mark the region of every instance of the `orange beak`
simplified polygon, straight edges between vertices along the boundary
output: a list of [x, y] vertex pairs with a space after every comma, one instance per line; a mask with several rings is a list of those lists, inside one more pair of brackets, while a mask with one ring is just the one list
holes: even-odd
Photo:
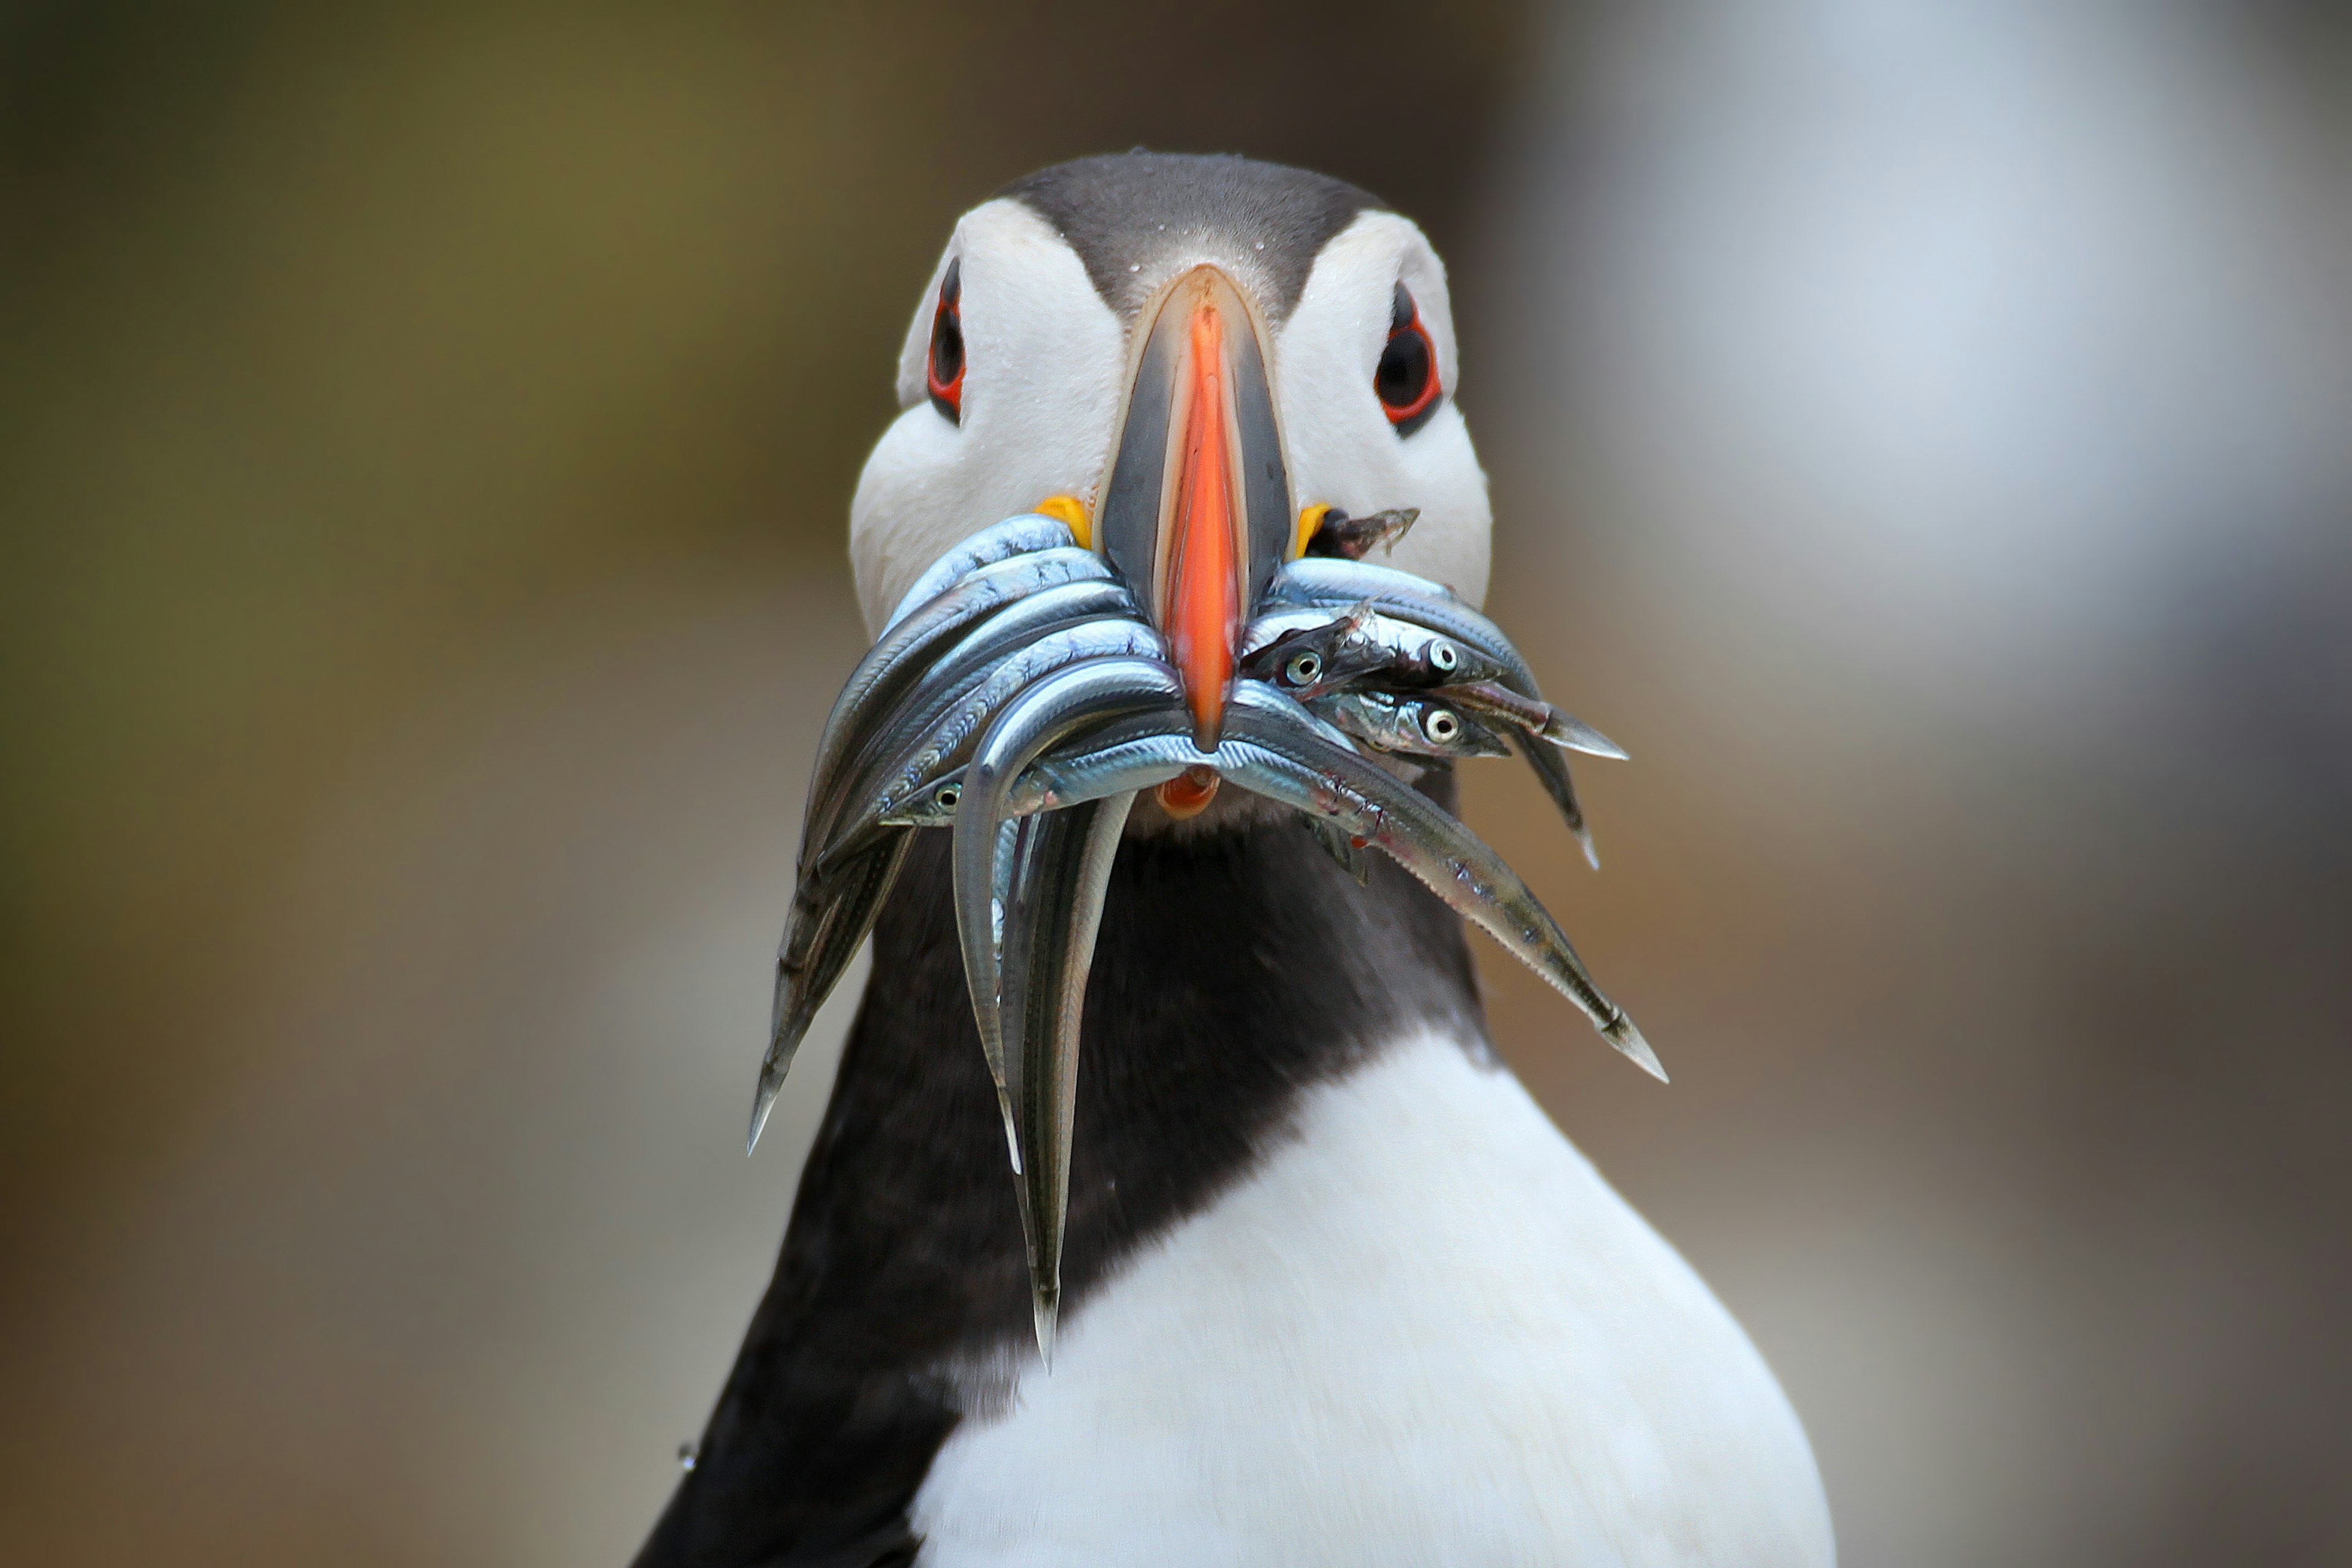
[[[1178, 279], [1157, 304], [1131, 384], [1119, 444], [1099, 511], [1101, 545], [1152, 616], [1168, 644], [1193, 722], [1195, 745], [1204, 752], [1215, 747], [1245, 618], [1289, 543], [1292, 513], [1284, 456], [1273, 410], [1263, 331], [1233, 280], [1206, 265]], [[1163, 804], [1180, 816], [1206, 804], [1215, 775], [1204, 767], [1162, 790]]]
[[1181, 462], [1176, 477], [1160, 616], [1194, 719], [1196, 745], [1204, 752], [1215, 746], [1241, 630], [1240, 550], [1236, 539], [1236, 497], [1223, 317], [1212, 299], [1195, 305], [1189, 323], [1190, 364]]

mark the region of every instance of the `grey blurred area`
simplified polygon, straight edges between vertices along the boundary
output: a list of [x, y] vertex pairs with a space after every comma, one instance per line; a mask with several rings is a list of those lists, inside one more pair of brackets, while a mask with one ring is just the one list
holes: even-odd
[[1329, 169], [1418, 216], [1454, 265], [1470, 414], [1497, 493], [1496, 609], [1561, 697], [1635, 755], [1585, 771], [1605, 869], [1588, 874], [1511, 769], [1470, 773], [1470, 819], [1530, 875], [1675, 1073], [1654, 1086], [1506, 963], [1484, 965], [1497, 1037], [1562, 1125], [1711, 1279], [1780, 1373], [1815, 1439], [1849, 1564], [2327, 1563], [2352, 1561], [2352, 28], [2325, 6], [1944, 0], [1669, 0], [1655, 5], [742, 7], [19, 5], [0, 15], [0, 620], [6, 994], [0, 1077], [0, 1559], [58, 1563], [619, 1563], [654, 1516], [766, 1277], [849, 1003], [836, 998], [756, 1160], [740, 1151], [811, 738], [860, 643], [842, 554], [848, 486], [890, 411], [891, 354], [953, 216], [1030, 166], [1108, 147], [1232, 149]]

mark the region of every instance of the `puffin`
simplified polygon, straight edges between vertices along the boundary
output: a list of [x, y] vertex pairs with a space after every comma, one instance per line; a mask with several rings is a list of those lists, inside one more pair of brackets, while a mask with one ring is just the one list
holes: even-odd
[[[846, 915], [782, 960], [777, 1024], [753, 1131], [830, 977], [808, 981], [809, 952], [872, 951], [869, 974], [765, 1297], [636, 1568], [1102, 1568], [1112, 1564], [1828, 1565], [1832, 1521], [1805, 1431], [1769, 1369], [1708, 1287], [1573, 1147], [1498, 1058], [1486, 1030], [1460, 894], [1381, 834], [1382, 821], [1454, 820], [1453, 756], [1528, 702], [1493, 682], [1427, 686], [1478, 644], [1423, 638], [1423, 687], [1349, 700], [1354, 723], [1410, 724], [1430, 766], [1388, 756], [1355, 832], [1312, 819], [1312, 776], [1288, 809], [1247, 787], [1244, 763], [1282, 773], [1286, 735], [1333, 729], [1250, 668], [1328, 676], [1375, 611], [1293, 612], [1272, 651], [1244, 642], [1253, 607], [1309, 565], [1338, 582], [1412, 580], [1473, 631], [1489, 577], [1489, 491], [1458, 401], [1462, 374], [1444, 267], [1412, 221], [1345, 181], [1246, 158], [1136, 152], [1066, 162], [1019, 180], [961, 217], [927, 285], [898, 363], [898, 405], [856, 484], [848, 536], [857, 596], [879, 654], [944, 585], [1051, 561], [994, 590], [998, 616], [1048, 627], [1055, 598], [1133, 605], [1132, 623], [1079, 622], [1099, 668], [1136, 668], [1160, 696], [1043, 784], [1028, 751], [992, 775], [984, 738], [953, 775], [932, 747], [921, 800], [835, 830]], [[1003, 957], [1003, 819], [943, 833], [874, 825], [952, 817], [958, 796], [1035, 797], [1144, 752], [1232, 764], [1164, 767], [1037, 852], [1072, 867], [1091, 942], [1042, 1028], [1068, 1046], [1059, 1140], [1023, 1135], [977, 974]], [[1628, 1019], [1576, 979], [1559, 983], [1628, 1056], [1655, 1066]], [[1582, 833], [1563, 767], [1554, 798]]]

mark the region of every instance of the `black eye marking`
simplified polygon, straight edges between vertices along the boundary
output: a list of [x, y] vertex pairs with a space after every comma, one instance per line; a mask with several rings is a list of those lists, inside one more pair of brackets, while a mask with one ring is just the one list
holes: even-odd
[[1443, 399], [1434, 346], [1407, 288], [1401, 281], [1395, 287], [1389, 336], [1372, 381], [1384, 412], [1400, 437], [1409, 437], [1423, 426], [1433, 414]]
[[961, 257], [950, 260], [941, 282], [928, 357], [927, 389], [931, 405], [951, 421], [960, 425], [961, 399], [966, 366], [960, 306], [960, 280]]

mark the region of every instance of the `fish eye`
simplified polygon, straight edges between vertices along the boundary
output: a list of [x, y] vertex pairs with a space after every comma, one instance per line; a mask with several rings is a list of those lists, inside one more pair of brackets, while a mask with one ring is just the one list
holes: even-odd
[[1448, 641], [1440, 637], [1432, 643], [1428, 655], [1431, 665], [1441, 673], [1450, 673], [1455, 670], [1459, 664], [1458, 650]]
[[942, 809], [951, 809], [958, 805], [961, 796], [961, 785], [957, 784], [950, 784], [940, 788], [935, 795], [935, 803]]
[[1312, 684], [1322, 672], [1322, 662], [1319, 656], [1310, 651], [1298, 653], [1285, 666], [1284, 676], [1286, 680], [1296, 687]]
[[1440, 743], [1448, 743], [1457, 739], [1461, 732], [1460, 721], [1451, 710], [1438, 709], [1428, 712], [1423, 722], [1424, 732], [1431, 741]]
[[1433, 342], [1420, 318], [1415, 300], [1401, 281], [1394, 289], [1390, 332], [1372, 381], [1384, 412], [1400, 437], [1411, 436], [1434, 414], [1442, 396]]
[[964, 340], [961, 324], [960, 296], [960, 257], [950, 260], [942, 279], [935, 312], [927, 368], [927, 392], [933, 405], [952, 423], [960, 424], [965, 369]]

